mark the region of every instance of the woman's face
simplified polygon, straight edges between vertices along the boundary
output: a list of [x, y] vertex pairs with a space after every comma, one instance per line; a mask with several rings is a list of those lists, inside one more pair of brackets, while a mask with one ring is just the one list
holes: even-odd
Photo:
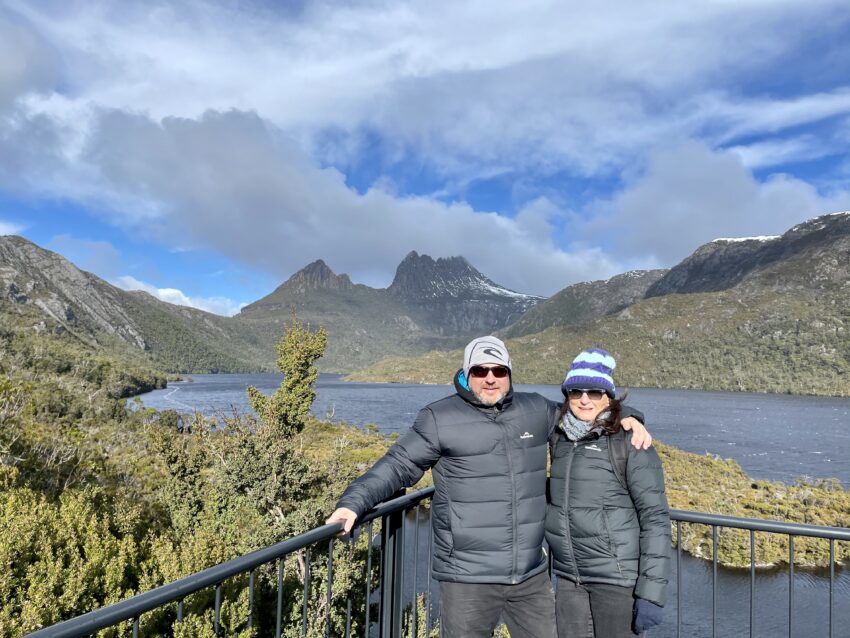
[[594, 391], [574, 390], [570, 390], [568, 399], [571, 412], [582, 421], [593, 422], [598, 416], [602, 412], [610, 405], [610, 399], [604, 391], [598, 399], [591, 398], [588, 394], [599, 394]]

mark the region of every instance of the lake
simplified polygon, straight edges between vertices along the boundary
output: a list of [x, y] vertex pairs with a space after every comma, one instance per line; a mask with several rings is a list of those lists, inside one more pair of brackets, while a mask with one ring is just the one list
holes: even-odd
[[[753, 478], [791, 482], [802, 476], [839, 479], [845, 487], [850, 486], [850, 399], [786, 395], [635, 388], [629, 391], [629, 403], [645, 412], [649, 429], [658, 440], [687, 451], [735, 459]], [[317, 383], [313, 413], [320, 418], [326, 417], [360, 426], [373, 423], [384, 433], [404, 431], [411, 425], [418, 410], [428, 403], [454, 392], [449, 385], [380, 384], [344, 382], [339, 375], [321, 374]], [[208, 415], [250, 410], [245, 391], [246, 385], [253, 385], [265, 393], [273, 393], [282, 378], [280, 374], [224, 374], [220, 375], [194, 375], [191, 381], [170, 383], [168, 388], [141, 395], [143, 405], [157, 409], [198, 410]], [[555, 400], [562, 400], [559, 387], [547, 385], [518, 385], [517, 390], [536, 392]]]

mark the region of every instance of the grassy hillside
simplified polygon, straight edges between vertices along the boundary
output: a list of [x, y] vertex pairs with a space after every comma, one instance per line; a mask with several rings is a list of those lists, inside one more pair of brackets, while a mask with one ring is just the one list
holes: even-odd
[[[735, 461], [685, 452], [660, 443], [655, 443], [664, 466], [667, 496], [671, 508], [725, 515], [834, 527], [850, 527], [850, 493], [836, 480], [801, 481], [791, 487], [779, 482], [754, 480], [747, 476]], [[749, 531], [721, 528], [718, 539], [718, 559], [721, 564], [737, 567], [749, 565]], [[781, 535], [757, 534], [756, 560], [761, 566], [788, 563], [788, 537]], [[829, 565], [829, 544], [826, 540], [795, 537], [795, 564], [811, 566]], [[711, 558], [713, 552], [710, 526], [683, 524], [682, 548], [697, 557]], [[850, 557], [850, 543], [837, 543], [836, 561]]]
[[577, 283], [562, 290], [550, 298], [536, 305], [529, 310], [517, 321], [503, 330], [499, 331], [499, 335], [509, 339], [536, 333], [553, 326], [566, 326], [581, 325], [619, 311], [641, 299], [651, 285], [660, 279], [668, 271], [662, 270], [649, 271], [632, 271], [615, 276], [608, 280]]
[[274, 358], [267, 353], [274, 353], [274, 340], [267, 343], [256, 334], [228, 318], [217, 316], [190, 308], [160, 302], [143, 293], [125, 293], [124, 306], [138, 325], [148, 344], [150, 358], [157, 367], [168, 371], [180, 373], [198, 373], [270, 371], [274, 369]]
[[[580, 327], [552, 327], [540, 333], [506, 341], [514, 363], [514, 381], [521, 383], [560, 383], [571, 359], [583, 348], [599, 344], [613, 353], [618, 363], [616, 375], [619, 386], [685, 388], [850, 396], [850, 294], [836, 289], [818, 299], [780, 294], [762, 289], [743, 295], [735, 289], [724, 292], [668, 296], [644, 300], [617, 314]], [[462, 350], [435, 352], [411, 359], [387, 358], [347, 378], [360, 381], [424, 382], [447, 383], [461, 364]]]

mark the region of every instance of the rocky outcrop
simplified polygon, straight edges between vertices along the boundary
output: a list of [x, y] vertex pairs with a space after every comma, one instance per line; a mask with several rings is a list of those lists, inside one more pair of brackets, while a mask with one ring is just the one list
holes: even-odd
[[23, 321], [30, 321], [33, 330], [42, 331], [46, 329], [115, 351], [123, 350], [122, 342], [151, 355], [162, 369], [183, 372], [243, 371], [262, 367], [257, 363], [248, 363], [256, 354], [257, 346], [230, 327], [229, 319], [194, 309], [163, 302], [144, 292], [122, 290], [95, 276], [79, 269], [60, 255], [44, 249], [21, 237], [1, 236], [0, 244], [0, 304], [9, 304], [10, 309], [20, 306], [37, 311], [15, 313]]
[[461, 256], [435, 259], [412, 251], [398, 266], [394, 280], [386, 292], [406, 305], [418, 324], [427, 325], [441, 335], [453, 335], [469, 337], [496, 331], [514, 322], [530, 308], [541, 301], [542, 297], [518, 293], [497, 284], [478, 271]]
[[0, 285], [7, 290], [6, 298], [17, 303], [31, 303], [70, 333], [92, 336], [99, 331], [118, 336], [143, 351], [149, 348], [137, 324], [122, 305], [121, 292], [93, 275], [82, 271], [56, 253], [43, 249], [23, 238], [14, 236], [0, 237]]
[[355, 287], [347, 274], [336, 275], [323, 260], [319, 259], [309, 264], [297, 272], [267, 296], [242, 308], [242, 313], [265, 312], [276, 310], [283, 310], [302, 306], [304, 302], [304, 297], [319, 291], [349, 291]]
[[[752, 285], [775, 285], [787, 285], [793, 281], [812, 281], [810, 264], [829, 257], [828, 253], [843, 254], [850, 239], [850, 212], [841, 212], [815, 218], [795, 226], [780, 236], [728, 239], [717, 239], [702, 246], [647, 290], [646, 298], [680, 293], [714, 292], [733, 288], [748, 279]], [[847, 269], [838, 267], [829, 279], [835, 282], [847, 277]], [[776, 268], [782, 271], [782, 277], [776, 277]]]

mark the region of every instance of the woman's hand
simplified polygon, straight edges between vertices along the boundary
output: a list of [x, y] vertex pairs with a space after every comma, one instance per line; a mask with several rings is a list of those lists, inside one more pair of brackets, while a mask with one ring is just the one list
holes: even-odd
[[656, 626], [662, 622], [663, 618], [663, 608], [660, 606], [648, 600], [636, 598], [633, 613], [633, 619], [634, 631], [640, 634], [649, 629]]

